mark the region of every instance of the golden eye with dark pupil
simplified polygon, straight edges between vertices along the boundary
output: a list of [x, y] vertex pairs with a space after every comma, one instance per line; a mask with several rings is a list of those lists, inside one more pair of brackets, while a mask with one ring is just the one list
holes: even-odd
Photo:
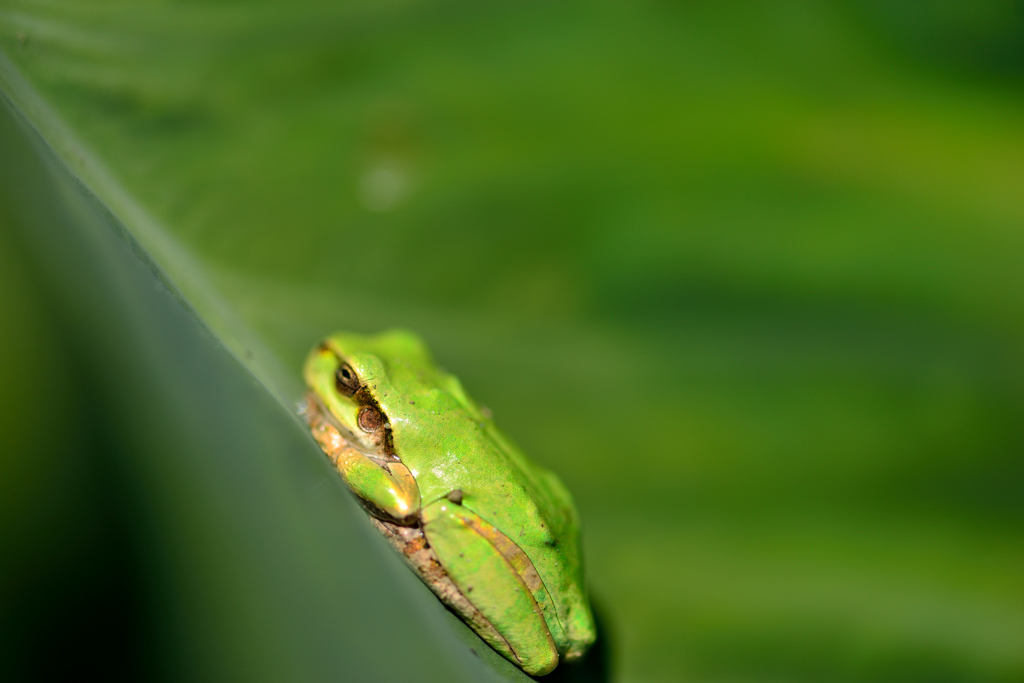
[[344, 396], [350, 397], [358, 391], [359, 387], [359, 381], [355, 373], [347, 363], [342, 363], [337, 369], [335, 377], [337, 391]]
[[377, 431], [383, 424], [383, 417], [381, 413], [377, 408], [370, 406], [365, 406], [359, 411], [357, 419], [360, 428], [364, 431], [370, 433]]

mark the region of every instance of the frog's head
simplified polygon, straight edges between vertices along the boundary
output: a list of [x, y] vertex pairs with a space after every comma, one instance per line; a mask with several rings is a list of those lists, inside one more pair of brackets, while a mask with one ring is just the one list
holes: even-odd
[[[331, 335], [309, 354], [304, 367], [304, 379], [313, 396], [355, 443], [367, 451], [392, 454], [391, 424], [385, 411], [391, 402], [386, 399], [409, 393], [412, 387], [402, 386], [412, 380], [428, 381], [437, 371], [426, 348], [418, 337], [406, 331], [396, 330], [373, 336], [344, 333]], [[391, 369], [402, 369], [397, 379]]]

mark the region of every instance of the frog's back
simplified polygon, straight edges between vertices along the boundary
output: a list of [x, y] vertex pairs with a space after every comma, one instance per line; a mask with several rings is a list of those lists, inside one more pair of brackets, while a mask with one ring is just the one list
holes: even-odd
[[529, 461], [490, 422], [483, 422], [474, 427], [477, 433], [471, 445], [451, 432], [432, 440], [435, 448], [431, 456], [418, 449], [416, 454], [402, 455], [402, 434], [395, 433], [396, 452], [414, 472], [420, 487], [422, 504], [426, 505], [456, 490], [462, 493], [461, 504], [507, 536], [527, 555], [539, 574], [553, 603], [563, 630], [568, 638], [568, 652], [583, 651], [593, 640], [593, 625], [583, 588], [582, 564], [578, 518], [570, 495], [555, 474]]

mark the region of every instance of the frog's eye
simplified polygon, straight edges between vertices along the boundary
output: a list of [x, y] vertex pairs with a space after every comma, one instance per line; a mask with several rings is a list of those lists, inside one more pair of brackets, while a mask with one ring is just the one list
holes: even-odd
[[343, 362], [339, 366], [335, 374], [336, 388], [339, 393], [347, 397], [353, 396], [359, 390], [359, 380], [352, 368], [348, 364]]
[[380, 411], [376, 408], [372, 406], [365, 406], [359, 411], [357, 419], [360, 428], [364, 431], [369, 433], [376, 432], [383, 424], [383, 417]]

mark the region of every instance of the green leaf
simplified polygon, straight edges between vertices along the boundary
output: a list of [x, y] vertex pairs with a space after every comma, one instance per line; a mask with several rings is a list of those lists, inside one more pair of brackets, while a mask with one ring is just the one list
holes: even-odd
[[[118, 567], [136, 587], [131, 597], [146, 603], [137, 619], [152, 641], [141, 644], [152, 658], [130, 673], [187, 678], [266, 680], [311, 680], [341, 677], [357, 680], [521, 680], [524, 675], [492, 652], [437, 602], [368, 525], [294, 415], [227, 350], [114, 213], [73, 176], [30, 126], [7, 104], [0, 122], [0, 140], [7, 154], [2, 178], [11, 219], [23, 228], [20, 245], [37, 263], [64, 323], [48, 363], [77, 366], [94, 404], [89, 431], [111, 430], [116, 436], [99, 444], [118, 453], [91, 454], [102, 464], [62, 461], [60, 444], [51, 444], [48, 468], [100, 469], [117, 481], [92, 482], [103, 494], [121, 497], [116, 506], [129, 535], [120, 551], [138, 574]], [[71, 393], [66, 376], [53, 377], [49, 392]], [[107, 630], [110, 614], [99, 613], [91, 627]]]

